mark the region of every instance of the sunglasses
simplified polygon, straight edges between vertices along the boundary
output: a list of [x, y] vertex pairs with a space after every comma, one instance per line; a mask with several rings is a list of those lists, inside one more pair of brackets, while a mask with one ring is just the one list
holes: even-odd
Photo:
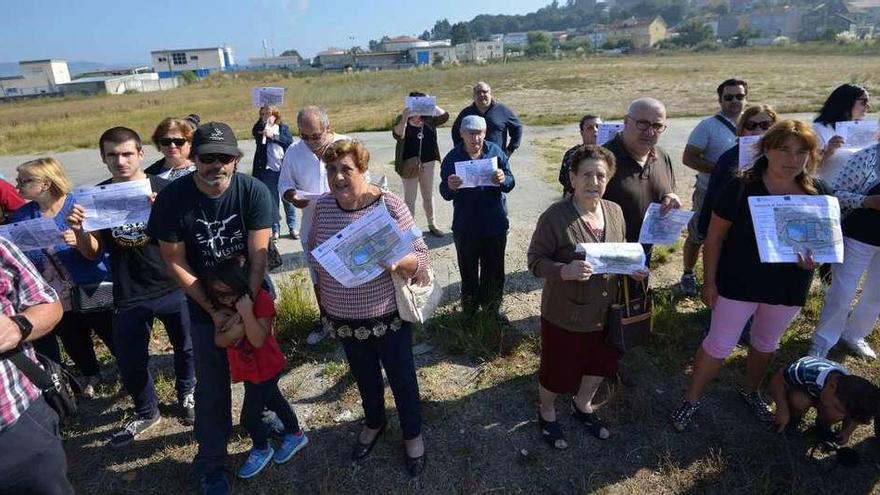
[[219, 161], [222, 165], [226, 165], [234, 161], [236, 158], [235, 156], [224, 154], [206, 154], [198, 156], [198, 161], [203, 164], [209, 165]]
[[728, 94], [723, 96], [723, 100], [727, 102], [733, 101], [735, 99], [739, 101], [743, 101], [746, 97], [746, 95], [744, 94]]
[[324, 137], [325, 133], [323, 132], [321, 133], [312, 135], [302, 134], [300, 135], [302, 140], [304, 141], [311, 142], [315, 142], [319, 141]]
[[767, 130], [771, 127], [772, 123], [769, 121], [764, 121], [756, 122], [752, 121], [748, 121], [743, 124], [743, 127], [745, 130], [752, 131], [759, 127], [763, 130]]
[[186, 138], [174, 138], [164, 137], [157, 140], [159, 144], [164, 147], [168, 147], [173, 144], [179, 148], [188, 142]]
[[658, 122], [653, 123], [649, 121], [643, 120], [634, 120], [635, 125], [638, 130], [642, 131], [646, 131], [650, 128], [656, 133], [661, 133], [665, 131], [668, 125]]

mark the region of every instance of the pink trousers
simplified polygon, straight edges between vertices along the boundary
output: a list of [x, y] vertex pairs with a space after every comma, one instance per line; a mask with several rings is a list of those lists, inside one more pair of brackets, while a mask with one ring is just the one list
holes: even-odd
[[775, 305], [729, 299], [719, 295], [712, 313], [710, 330], [702, 344], [703, 350], [710, 356], [717, 359], [724, 359], [732, 352], [739, 340], [746, 322], [752, 317], [752, 324], [750, 332], [750, 345], [756, 350], [763, 353], [776, 352], [782, 335], [801, 308], [796, 306]]

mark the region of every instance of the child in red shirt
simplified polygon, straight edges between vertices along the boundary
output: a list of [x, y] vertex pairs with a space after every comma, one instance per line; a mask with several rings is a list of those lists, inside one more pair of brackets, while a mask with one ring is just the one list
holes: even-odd
[[[212, 302], [217, 308], [230, 314], [227, 324], [215, 331], [215, 345], [226, 349], [231, 374], [233, 382], [244, 382], [245, 393], [240, 421], [254, 443], [247, 460], [238, 471], [239, 478], [250, 478], [256, 475], [272, 460], [279, 464], [284, 463], [309, 442], [299, 426], [296, 415], [278, 387], [278, 382], [286, 360], [273, 334], [272, 324], [275, 313], [274, 303], [268, 291], [262, 289], [252, 298], [249, 288], [247, 267], [242, 265], [239, 259], [233, 258], [220, 263], [209, 273], [202, 277], [202, 284]], [[286, 429], [281, 445], [274, 450], [269, 443], [269, 432], [261, 418], [265, 407], [277, 414]]]

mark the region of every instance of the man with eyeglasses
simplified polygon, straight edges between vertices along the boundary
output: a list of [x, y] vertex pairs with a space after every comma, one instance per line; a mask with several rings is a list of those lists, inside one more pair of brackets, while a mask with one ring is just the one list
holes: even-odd
[[679, 286], [681, 293], [688, 296], [697, 296], [698, 292], [694, 268], [698, 259], [702, 242], [698, 229], [699, 216], [706, 193], [711, 173], [721, 155], [736, 144], [737, 131], [736, 126], [747, 102], [748, 86], [747, 82], [739, 79], [729, 79], [722, 82], [716, 89], [720, 109], [718, 113], [699, 122], [690, 135], [682, 157], [683, 164], [697, 171], [695, 187], [692, 198], [692, 209], [695, 213], [688, 225], [688, 235], [683, 248], [683, 271]]
[[[649, 205], [654, 202], [661, 204], [661, 214], [681, 207], [681, 202], [675, 192], [675, 179], [670, 157], [657, 143], [661, 135], [666, 129], [666, 110], [664, 104], [653, 98], [646, 97], [633, 100], [624, 119], [624, 129], [606, 143], [605, 147], [615, 155], [618, 169], [608, 183], [604, 198], [618, 204], [622, 209], [626, 226], [626, 237], [628, 242], [638, 242], [639, 236], [644, 215]], [[649, 265], [652, 245], [644, 245]]]
[[520, 145], [522, 134], [522, 126], [517, 115], [506, 106], [493, 98], [491, 87], [486, 83], [481, 81], [476, 83], [473, 88], [473, 103], [461, 111], [454, 122], [451, 131], [454, 147], [461, 147], [463, 143], [460, 127], [464, 118], [471, 115], [475, 115], [485, 119], [487, 126], [485, 140], [499, 146], [509, 158]]
[[[149, 367], [149, 346], [154, 318], [162, 322], [174, 350], [175, 385], [185, 424], [193, 424], [195, 415], [193, 390], [195, 386], [194, 358], [189, 315], [185, 295], [168, 273], [156, 242], [148, 232], [146, 222], [128, 224], [87, 233], [82, 227], [87, 213], [83, 206], [75, 203], [66, 220], [74, 234], [78, 250], [86, 259], [97, 260], [105, 250], [109, 256], [109, 264], [113, 285], [114, 311], [112, 325], [114, 352], [122, 383], [134, 402], [134, 415], [122, 428], [113, 434], [108, 445], [112, 447], [122, 447], [128, 445], [160, 422], [159, 402]], [[99, 185], [149, 179], [154, 196], [171, 182], [145, 173], [141, 168], [144, 153], [139, 135], [127, 127], [114, 127], [104, 132], [99, 139], [100, 154], [112, 177]]]
[[[279, 191], [284, 198], [298, 208], [302, 209], [300, 236], [303, 247], [303, 252], [307, 252], [306, 245], [314, 211], [314, 202], [304, 198], [303, 194], [322, 194], [329, 191], [325, 167], [322, 157], [323, 153], [333, 142], [351, 139], [347, 136], [332, 132], [328, 114], [323, 108], [316, 106], [306, 106], [297, 113], [297, 124], [300, 140], [289, 147], [283, 157], [278, 185]], [[315, 345], [329, 335], [322, 327], [318, 326], [307, 337], [307, 344]], [[317, 297], [317, 277], [313, 270], [309, 268], [310, 277]]]
[[567, 150], [563, 156], [558, 180], [563, 187], [563, 196], [568, 196], [574, 193], [573, 187], [571, 186], [569, 174], [570, 168], [570, 161], [576, 150], [582, 145], [597, 144], [598, 127], [602, 121], [600, 117], [592, 114], [586, 114], [581, 119], [579, 125], [579, 129], [582, 140], [582, 144], [576, 145]]
[[226, 123], [210, 122], [199, 127], [194, 135], [192, 149], [196, 171], [168, 185], [156, 198], [149, 224], [149, 232], [159, 240], [161, 252], [170, 273], [187, 295], [196, 363], [196, 419], [194, 433], [199, 446], [194, 462], [204, 493], [229, 493], [230, 486], [224, 468], [232, 426], [230, 377], [226, 351], [215, 346], [215, 329], [222, 329], [230, 321], [234, 321], [230, 312], [219, 310], [210, 302], [200, 282], [200, 277], [226, 259], [237, 258], [247, 261], [251, 294], [256, 294], [265, 284], [268, 246], [274, 220], [271, 195], [265, 185], [253, 177], [235, 172], [242, 155], [232, 130]]

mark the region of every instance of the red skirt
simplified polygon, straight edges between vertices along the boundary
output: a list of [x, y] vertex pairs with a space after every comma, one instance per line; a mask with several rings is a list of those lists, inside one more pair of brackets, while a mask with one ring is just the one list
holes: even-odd
[[539, 383], [546, 389], [557, 394], [575, 394], [579, 389], [581, 380], [584, 375], [608, 377], [617, 375], [619, 362], [619, 351], [605, 343], [605, 331], [589, 332], [574, 332], [561, 328], [542, 318], [541, 323], [541, 359], [539, 371]]

